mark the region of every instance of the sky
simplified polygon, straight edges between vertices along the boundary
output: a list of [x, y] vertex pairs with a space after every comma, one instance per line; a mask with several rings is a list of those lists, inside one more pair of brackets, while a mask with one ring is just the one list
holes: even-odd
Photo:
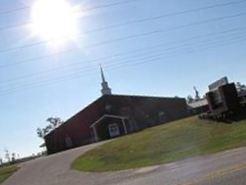
[[[186, 97], [190, 94], [194, 95], [193, 86], [197, 87], [201, 95], [205, 93], [209, 84], [226, 75], [231, 82], [239, 82], [246, 83], [245, 71], [246, 67], [246, 37], [245, 33], [246, 11], [246, 0], [191, 0], [187, 1], [179, 0], [134, 0], [130, 1], [124, 0], [73, 0], [69, 1], [72, 6], [81, 7], [82, 15], [78, 20], [78, 27], [79, 33], [75, 39], [58, 48], [51, 47], [49, 42], [44, 41], [41, 37], [33, 36], [30, 30], [22, 23], [31, 22], [31, 8], [35, 0], [1, 0], [0, 5], [0, 157], [4, 157], [4, 150], [7, 149], [24, 157], [40, 151], [39, 145], [43, 142], [36, 134], [36, 129], [47, 125], [46, 118], [53, 116], [66, 120], [91, 102], [100, 97], [101, 82], [99, 70], [99, 63], [103, 66], [106, 78], [114, 94], [145, 95], [175, 97], [173, 96]], [[24, 6], [28, 7], [20, 10]]]

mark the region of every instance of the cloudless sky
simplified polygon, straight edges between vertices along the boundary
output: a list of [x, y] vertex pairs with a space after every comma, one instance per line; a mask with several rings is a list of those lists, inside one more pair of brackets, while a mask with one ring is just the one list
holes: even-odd
[[[39, 145], [43, 142], [37, 137], [36, 132], [37, 127], [43, 127], [47, 125], [46, 119], [51, 116], [58, 116], [66, 120], [91, 102], [100, 97], [101, 81], [99, 71], [99, 62], [103, 65], [107, 81], [115, 94], [145, 95], [186, 97], [193, 92], [193, 86], [197, 87], [201, 94], [206, 93], [208, 84], [224, 76], [228, 76], [230, 81], [246, 83], [245, 71], [246, 67], [246, 37], [245, 33], [246, 25], [246, 1], [234, 0], [138, 0], [109, 7], [105, 5], [124, 1], [122, 0], [72, 0], [71, 4], [87, 8], [100, 6], [105, 8], [99, 8], [85, 12], [83, 17], [79, 19], [79, 26], [80, 36], [75, 40], [57, 51], [72, 49], [71, 51], [54, 55], [56, 51], [46, 44], [42, 44], [21, 48], [22, 46], [42, 41], [39, 37], [31, 37], [30, 31], [24, 26], [1, 31], [1, 28], [30, 21], [30, 9], [24, 9], [6, 14], [1, 12], [25, 6], [31, 6], [35, 0], [26, 1], [16, 0], [1, 0], [0, 5], [0, 156], [4, 157], [4, 149], [20, 154], [21, 157], [29, 155], [40, 151]], [[100, 28], [125, 23], [131, 21], [159, 16], [171, 13], [175, 14], [156, 20], [138, 22], [93, 32], [89, 31]], [[181, 14], [175, 13], [197, 8], [227, 3], [228, 2], [241, 2], [234, 4]], [[222, 18], [216, 21], [210, 21], [220, 17]], [[19, 50], [7, 50], [15, 47]], [[36, 56], [40, 60], [33, 60]], [[41, 58], [46, 55], [51, 57]]]

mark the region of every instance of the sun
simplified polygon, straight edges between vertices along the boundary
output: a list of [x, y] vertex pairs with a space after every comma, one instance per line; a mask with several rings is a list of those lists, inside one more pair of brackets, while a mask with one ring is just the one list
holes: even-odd
[[32, 34], [36, 36], [40, 36], [43, 40], [53, 41], [60, 44], [68, 41], [75, 38], [78, 33], [78, 18], [76, 12], [76, 8], [73, 7], [68, 1], [64, 0], [36, 0], [33, 5], [31, 11], [31, 28]]

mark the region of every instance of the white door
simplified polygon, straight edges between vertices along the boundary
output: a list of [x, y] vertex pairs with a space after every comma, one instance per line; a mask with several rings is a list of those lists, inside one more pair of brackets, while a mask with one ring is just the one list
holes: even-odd
[[110, 137], [115, 137], [120, 135], [120, 130], [118, 124], [114, 123], [113, 124], [109, 124], [108, 127]]

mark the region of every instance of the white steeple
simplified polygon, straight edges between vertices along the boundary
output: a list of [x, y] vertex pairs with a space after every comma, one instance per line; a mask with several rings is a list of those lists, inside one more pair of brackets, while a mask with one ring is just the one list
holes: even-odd
[[100, 68], [102, 81], [101, 85], [102, 87], [101, 91], [102, 95], [111, 95], [112, 94], [111, 90], [108, 85], [107, 81], [105, 79], [103, 70], [100, 64]]

